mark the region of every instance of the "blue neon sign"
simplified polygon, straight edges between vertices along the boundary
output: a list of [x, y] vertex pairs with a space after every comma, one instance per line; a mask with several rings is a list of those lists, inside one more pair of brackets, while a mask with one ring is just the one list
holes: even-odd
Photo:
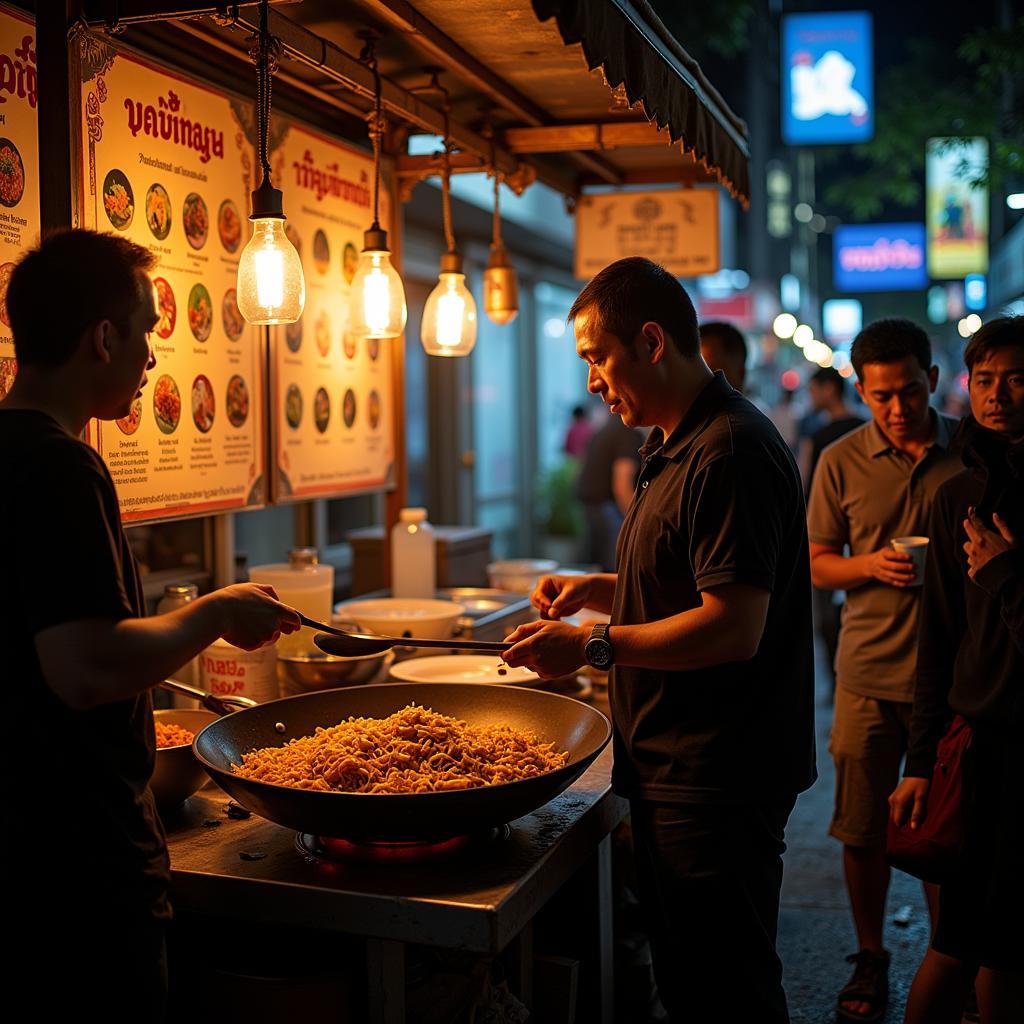
[[836, 290], [843, 292], [887, 291], [917, 291], [928, 287], [925, 225], [917, 223], [842, 225], [834, 232], [833, 274]]
[[792, 145], [806, 145], [869, 141], [873, 136], [873, 47], [871, 15], [865, 11], [791, 15], [783, 17], [782, 36], [782, 132], [785, 143]]

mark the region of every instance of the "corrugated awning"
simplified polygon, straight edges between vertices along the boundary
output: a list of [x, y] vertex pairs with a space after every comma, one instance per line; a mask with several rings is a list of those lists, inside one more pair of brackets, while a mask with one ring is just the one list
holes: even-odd
[[745, 203], [749, 196], [747, 125], [736, 116], [704, 76], [698, 63], [686, 52], [644, 0], [531, 0], [535, 14], [542, 22], [554, 17], [561, 37], [567, 45], [580, 43], [591, 71], [600, 67], [610, 87], [622, 87], [630, 104], [640, 103], [649, 119], [664, 130], [738, 198]]
[[[396, 123], [406, 123], [411, 131], [439, 134], [444, 124], [439, 96], [423, 93], [430, 65], [438, 67], [451, 104], [450, 136], [457, 153], [455, 171], [479, 170], [493, 162], [513, 189], [535, 177], [571, 197], [594, 185], [722, 183], [744, 206], [750, 193], [745, 123], [734, 114], [644, 0], [356, 0], [339, 7], [337, 0], [280, 1], [271, 11], [270, 28], [284, 48], [277, 81], [327, 101], [327, 109], [362, 118], [372, 102], [373, 74], [358, 58], [365, 28], [380, 32], [376, 48], [382, 79], [384, 112]], [[178, 60], [192, 48], [182, 48], [181, 31], [235, 57], [252, 73], [247, 51], [253, 24], [252, 5], [242, 5], [229, 15], [142, 27], [141, 36], [165, 43]], [[397, 175], [410, 183], [437, 169], [431, 157], [398, 156]], [[118, 0], [121, 20], [151, 21], [154, 0]], [[199, 49], [195, 59], [209, 63], [209, 53]], [[184, 0], [184, 7], [202, 7], [201, 0]], [[98, 9], [112, 0], [91, 0]], [[107, 24], [97, 12], [91, 22]]]

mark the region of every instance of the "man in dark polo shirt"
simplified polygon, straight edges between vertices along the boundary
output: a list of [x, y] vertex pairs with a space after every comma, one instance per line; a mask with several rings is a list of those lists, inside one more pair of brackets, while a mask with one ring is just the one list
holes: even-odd
[[[617, 574], [542, 578], [532, 598], [547, 620], [522, 625], [510, 637], [509, 665], [529, 665], [546, 678], [572, 671], [586, 662], [612, 670], [610, 696], [614, 727], [614, 788], [630, 799], [638, 880], [648, 922], [659, 992], [672, 1020], [789, 1020], [775, 943], [785, 826], [797, 794], [814, 782], [813, 666], [807, 541], [801, 485], [793, 456], [771, 423], [701, 359], [695, 310], [681, 285], [658, 265], [638, 257], [611, 264], [591, 281], [571, 308], [579, 355], [589, 366], [588, 386], [629, 426], [650, 427], [636, 493], [620, 534]], [[585, 607], [611, 612], [611, 624], [588, 630], [558, 620]]]
[[224, 588], [166, 615], [146, 618], [140, 576], [121, 523], [115, 486], [101, 457], [79, 438], [91, 417], [110, 421], [129, 415], [156, 363], [148, 339], [158, 319], [148, 272], [153, 254], [123, 237], [71, 230], [48, 237], [13, 269], [6, 298], [19, 367], [14, 386], [0, 407], [0, 514], [7, 540], [0, 597], [0, 632], [8, 727], [4, 748], [5, 807], [10, 833], [4, 857], [10, 883], [3, 908], [11, 945], [6, 956], [8, 975], [31, 1002], [33, 1019], [49, 1021], [71, 1017], [138, 1024], [163, 1020], [167, 981], [165, 935], [170, 914], [168, 850], [148, 783], [154, 767], [155, 741], [150, 689], [220, 637], [249, 650], [299, 627], [297, 613], [276, 601], [271, 588], [247, 584]]

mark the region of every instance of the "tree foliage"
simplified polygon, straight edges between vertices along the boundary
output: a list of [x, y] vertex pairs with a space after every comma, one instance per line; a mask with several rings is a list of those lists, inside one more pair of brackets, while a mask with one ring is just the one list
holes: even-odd
[[1024, 17], [1009, 29], [987, 28], [971, 33], [953, 55], [919, 39], [908, 44], [908, 61], [881, 74], [876, 88], [875, 137], [869, 142], [849, 147], [829, 147], [819, 153], [822, 167], [849, 166], [847, 173], [833, 174], [824, 194], [825, 203], [862, 221], [879, 217], [887, 206], [916, 207], [921, 203], [924, 185], [924, 154], [927, 140], [932, 137], [963, 139], [982, 135], [990, 141], [990, 164], [987, 174], [971, 184], [999, 186], [1009, 177], [1024, 171], [1024, 116], [1021, 111], [1022, 83], [1024, 76]]

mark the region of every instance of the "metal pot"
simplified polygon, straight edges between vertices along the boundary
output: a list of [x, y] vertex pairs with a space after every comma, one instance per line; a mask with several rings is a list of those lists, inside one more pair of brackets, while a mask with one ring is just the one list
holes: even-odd
[[278, 656], [278, 671], [282, 696], [369, 683], [384, 674], [394, 660], [394, 654], [390, 651], [355, 657], [342, 657], [329, 655], [319, 651]]

